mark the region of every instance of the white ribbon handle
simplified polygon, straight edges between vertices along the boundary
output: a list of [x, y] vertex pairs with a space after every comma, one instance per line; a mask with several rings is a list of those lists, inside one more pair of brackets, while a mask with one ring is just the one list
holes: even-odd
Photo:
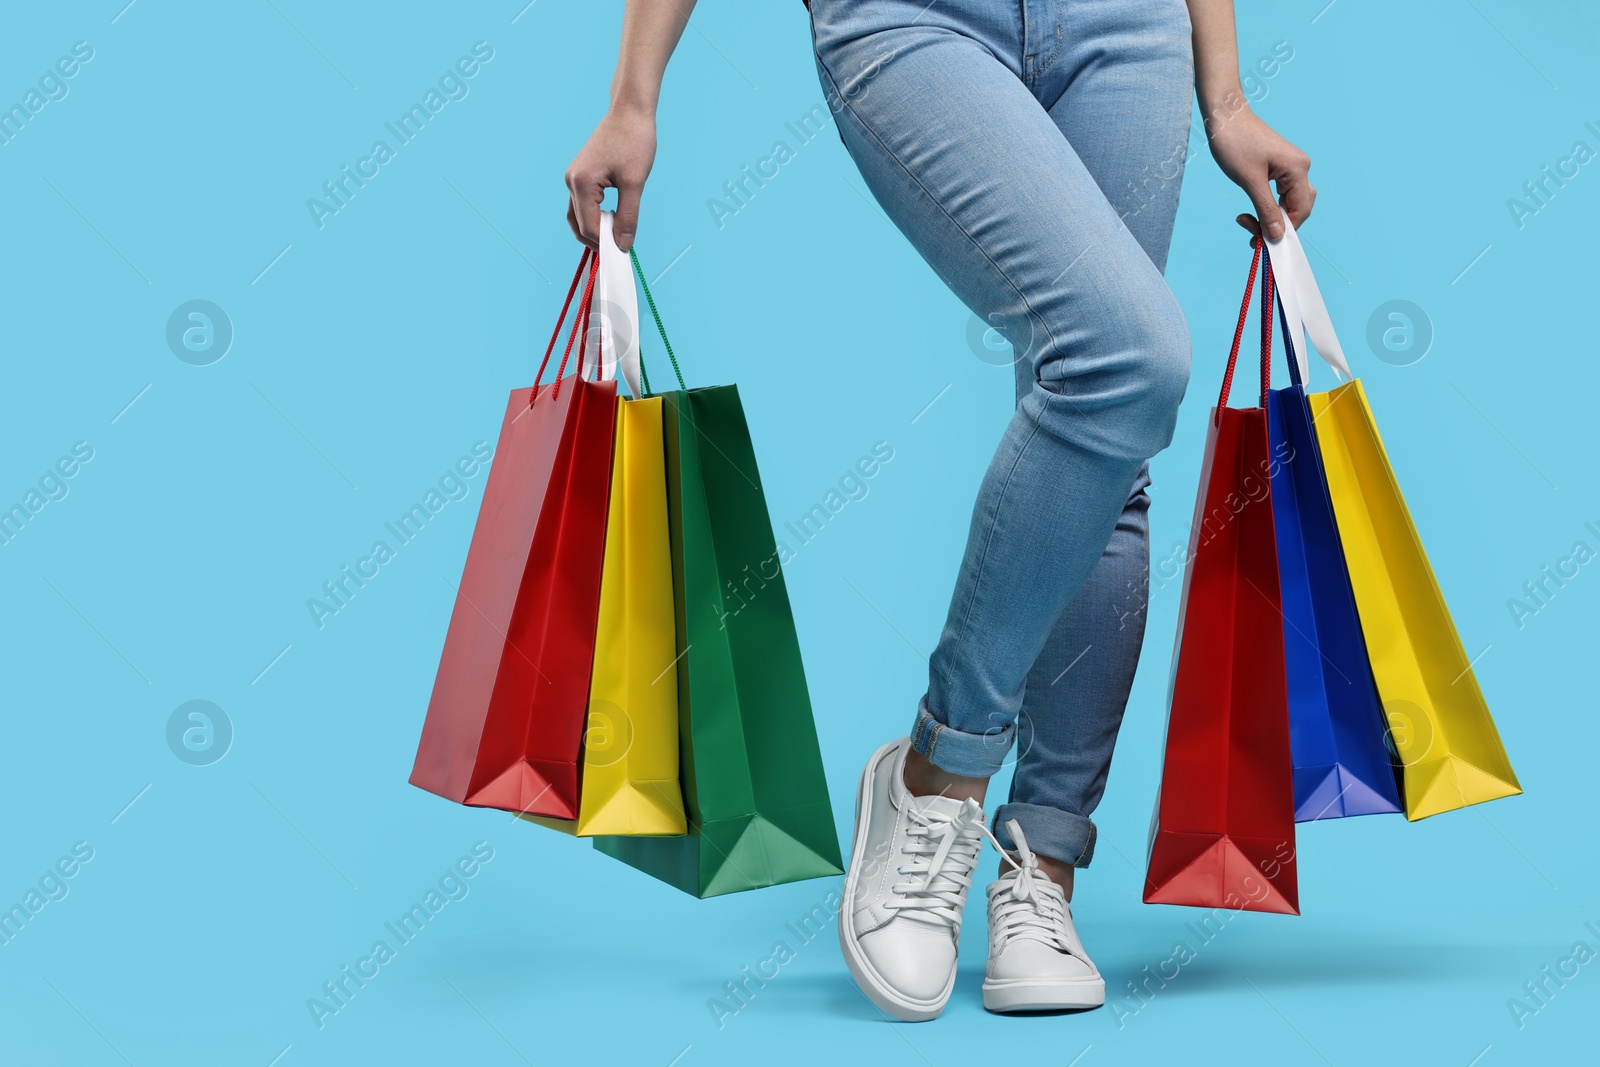
[[598, 333], [592, 329], [586, 334], [580, 369], [585, 372], [594, 370], [597, 357], [602, 361], [600, 369], [621, 377], [627, 385], [630, 395], [637, 398], [643, 395], [640, 380], [640, 340], [637, 292], [630, 257], [616, 245], [614, 237], [614, 212], [601, 211], [597, 277], [591, 300], [591, 321], [599, 323]]
[[1266, 241], [1268, 256], [1288, 327], [1301, 382], [1309, 383], [1309, 368], [1305, 340], [1308, 335], [1319, 356], [1331, 367], [1342, 382], [1353, 377], [1316, 282], [1308, 259], [1286, 212], [1283, 216], [1284, 232], [1280, 239]]

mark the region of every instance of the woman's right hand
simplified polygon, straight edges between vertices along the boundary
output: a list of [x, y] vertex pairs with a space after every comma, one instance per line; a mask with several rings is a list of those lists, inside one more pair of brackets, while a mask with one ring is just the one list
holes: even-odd
[[568, 221], [577, 239], [594, 249], [598, 247], [600, 205], [606, 188], [617, 188], [618, 198], [614, 226], [615, 244], [625, 252], [630, 248], [636, 235], [642, 189], [653, 165], [656, 149], [656, 126], [653, 110], [611, 110], [605, 116], [566, 170], [565, 181], [570, 193]]

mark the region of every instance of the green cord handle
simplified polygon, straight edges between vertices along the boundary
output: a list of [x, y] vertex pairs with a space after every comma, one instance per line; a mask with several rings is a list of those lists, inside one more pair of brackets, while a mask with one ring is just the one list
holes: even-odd
[[[680, 388], [686, 390], [686, 385], [654, 300], [634, 249], [630, 248], [629, 253], [633, 267], [659, 332]], [[645, 392], [650, 391], [648, 378], [641, 357], [641, 376]]]

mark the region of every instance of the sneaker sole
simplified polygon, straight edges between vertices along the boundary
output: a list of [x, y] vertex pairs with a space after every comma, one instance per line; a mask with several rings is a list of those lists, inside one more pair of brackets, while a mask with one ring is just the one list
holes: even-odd
[[1068, 980], [1040, 981], [1019, 979], [1007, 980], [985, 980], [982, 987], [983, 1003], [988, 1011], [1000, 1013], [1024, 1011], [1079, 1010], [1102, 1007], [1105, 999], [1104, 977], [1096, 976]]
[[852, 903], [862, 864], [873, 769], [898, 742], [891, 742], [877, 750], [867, 764], [860, 779], [856, 800], [856, 826], [841, 908], [838, 914], [839, 942], [848, 968], [859, 989], [881, 1010], [899, 1021], [916, 1022], [933, 1020], [942, 1012], [952, 992], [956, 976], [954, 969], [941, 996], [933, 1001], [918, 1001], [905, 997], [890, 986], [873, 968], [860, 948], [852, 928]]

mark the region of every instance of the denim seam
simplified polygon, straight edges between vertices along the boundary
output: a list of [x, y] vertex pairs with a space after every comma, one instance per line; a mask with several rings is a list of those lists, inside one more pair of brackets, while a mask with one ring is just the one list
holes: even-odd
[[[935, 208], [945, 216], [1015, 294], [1028, 315], [1040, 324], [1050, 345], [1054, 347], [1055, 339], [1048, 323], [1032, 307], [1026, 295], [964, 226], [945, 207], [931, 192], [891, 146], [877, 135], [839, 90], [837, 79], [820, 50], [814, 49], [818, 62], [842, 106], [865, 134], [877, 143]], [[1039, 420], [1032, 420], [1032, 430], [1028, 439], [1019, 450], [1012, 469], [1007, 476], [1007, 488], [1024, 452], [1039, 430]], [[975, 579], [973, 593], [966, 606], [962, 621], [962, 630], [957, 640], [964, 638], [977, 592]], [[981, 577], [983, 562], [993, 536], [995, 523], [991, 522], [985, 543], [984, 554], [978, 565], [977, 572]], [[930, 763], [933, 743], [938, 739], [936, 734], [930, 742]], [[1020, 403], [1017, 409], [1027, 411]]]
[[[1055, 857], [1076, 867], [1087, 866], [1087, 862], [1092, 855], [1097, 837], [1097, 828], [1092, 818], [1077, 811], [1051, 805], [1025, 801], [1021, 806], [1035, 809], [1048, 810], [1058, 816], [1066, 817], [1069, 822], [1082, 821], [1086, 828], [1083, 843], [1075, 857], [1061, 856]], [[993, 824], [995, 833], [1000, 834], [1002, 826], [1000, 819], [1001, 813], [1016, 802], [1008, 801], [996, 810]]]
[[1091, 820], [1089, 834], [1086, 835], [1084, 845], [1078, 856], [1073, 860], [1073, 866], [1075, 867], [1080, 865], [1084, 857], [1089, 851], [1094, 839], [1094, 826]]
[[1033, 89], [1037, 87], [1038, 83], [1049, 71], [1059, 57], [1064, 47], [1064, 38], [1061, 24], [1059, 19], [1056, 24], [1056, 38], [1054, 47], [1040, 61], [1032, 72], [1029, 88]]
[[[970, 626], [970, 621], [986, 567], [987, 557], [998, 523], [996, 518], [990, 517], [982, 551], [974, 567], [973, 587], [964, 607], [960, 629], [956, 636], [956, 645], [963, 642]], [[1023, 456], [1037, 435], [1039, 428], [1038, 422], [1034, 422], [1028, 438], [1018, 450], [992, 511], [998, 511], [1012, 483], [1015, 472]]]

